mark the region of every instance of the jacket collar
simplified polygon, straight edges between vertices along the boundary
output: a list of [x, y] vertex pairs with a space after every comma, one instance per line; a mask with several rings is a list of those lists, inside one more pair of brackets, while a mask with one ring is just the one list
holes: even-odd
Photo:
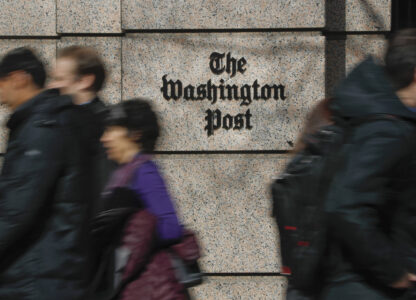
[[54, 101], [48, 101], [48, 99], [54, 98], [59, 96], [59, 92], [54, 89], [49, 89], [51, 90], [46, 90], [40, 93], [31, 99], [27, 101], [18, 107], [12, 114], [6, 125], [10, 130], [17, 128], [20, 124], [26, 120], [32, 115], [40, 111], [46, 111], [50, 110], [51, 113], [67, 108], [68, 106], [72, 106], [72, 102], [70, 97], [61, 96]]

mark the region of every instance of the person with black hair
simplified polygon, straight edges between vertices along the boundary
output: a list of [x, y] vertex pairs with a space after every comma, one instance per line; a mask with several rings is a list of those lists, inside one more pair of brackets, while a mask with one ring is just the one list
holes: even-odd
[[135, 172], [131, 182], [131, 187], [135, 190], [151, 213], [157, 217], [158, 221], [158, 230], [161, 243], [166, 244], [176, 241], [181, 237], [182, 229], [179, 223], [173, 204], [157, 166], [151, 159], [151, 154], [154, 150], [159, 134], [159, 126], [156, 115], [147, 101], [142, 99], [132, 99], [118, 104], [111, 108], [106, 121], [107, 126], [101, 140], [107, 152], [108, 158], [114, 161], [120, 166], [114, 173], [106, 189], [105, 193], [111, 191], [113, 182], [117, 182], [119, 177], [124, 177], [124, 170], [136, 160], [145, 160]]
[[[121, 237], [112, 238], [123, 242], [118, 248], [125, 258], [125, 251], [133, 251], [128, 256], [127, 261], [122, 259], [118, 260], [116, 251], [116, 262], [109, 264], [119, 266], [118, 261], [125, 261], [126, 266], [121, 269], [122, 273], [121, 277], [125, 280], [118, 299], [128, 300], [139, 299], [158, 300], [162, 299], [177, 300], [184, 300], [189, 298], [184, 287], [175, 276], [174, 266], [171, 260], [171, 250], [167, 249], [181, 243], [185, 233], [179, 221], [171, 198], [158, 168], [151, 155], [154, 151], [159, 134], [159, 126], [156, 114], [148, 101], [141, 99], [131, 99], [111, 107], [106, 122], [107, 126], [101, 139], [109, 158], [116, 162], [119, 166], [113, 174], [103, 193], [105, 207], [113, 208], [125, 202], [128, 198], [125, 192], [120, 198], [120, 189], [126, 189], [134, 194], [132, 205], [138, 209], [142, 209], [156, 218], [153, 227], [152, 219], [145, 215], [133, 216], [124, 226], [125, 230]], [[102, 288], [97, 290], [102, 293]], [[190, 253], [196, 251], [184, 251]]]
[[87, 285], [87, 248], [89, 236], [87, 212], [90, 206], [84, 196], [89, 187], [84, 185], [85, 174], [82, 164], [82, 152], [79, 146], [78, 137], [69, 122], [72, 106], [71, 99], [60, 97], [56, 91], [44, 89], [46, 74], [43, 64], [29, 48], [17, 48], [7, 53], [0, 62], [0, 101], [11, 109], [12, 113], [7, 123], [10, 133], [0, 177], [0, 299], [29, 300], [79, 300], [84, 299]]
[[386, 299], [416, 299], [412, 291], [416, 281], [416, 187], [415, 183], [416, 177], [416, 28], [397, 32], [391, 39], [386, 53], [384, 66], [370, 57], [357, 66], [337, 88], [329, 106], [334, 120], [346, 122], [351, 126], [348, 136], [340, 151], [341, 162], [330, 184], [325, 203], [325, 207], [330, 243], [328, 249], [325, 284], [323, 294], [319, 299], [325, 300]]

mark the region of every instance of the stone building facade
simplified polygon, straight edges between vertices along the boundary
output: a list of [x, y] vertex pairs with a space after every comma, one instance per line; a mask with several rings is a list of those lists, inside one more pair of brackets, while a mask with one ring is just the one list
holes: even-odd
[[[281, 171], [295, 142], [305, 116], [315, 102], [329, 95], [336, 82], [369, 52], [381, 58], [390, 26], [391, 0], [215, 0], [1, 0], [0, 5], [0, 54], [21, 45], [35, 48], [50, 68], [54, 63], [58, 49], [75, 44], [92, 46], [101, 53], [110, 72], [110, 78], [102, 95], [107, 103], [114, 103], [138, 96], [151, 99], [162, 120], [163, 134], [157, 149], [156, 158], [164, 173], [179, 210], [183, 222], [198, 232], [204, 252], [201, 264], [206, 276], [205, 284], [191, 291], [196, 299], [283, 299], [286, 280], [280, 273], [278, 234], [272, 219], [269, 186], [273, 176]], [[2, 128], [0, 147], [3, 152], [7, 132]], [[7, 118], [7, 112], [1, 107], [1, 119]]]

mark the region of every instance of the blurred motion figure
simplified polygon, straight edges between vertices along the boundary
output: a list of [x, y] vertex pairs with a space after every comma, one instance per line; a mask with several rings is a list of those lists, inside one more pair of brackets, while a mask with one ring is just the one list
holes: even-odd
[[354, 128], [341, 150], [342, 162], [331, 182], [325, 203], [330, 241], [328, 256], [326, 262], [326, 283], [322, 299], [326, 300], [373, 299], [398, 299], [404, 297], [415, 298], [410, 295], [416, 276], [416, 153], [416, 29], [399, 31], [390, 41], [385, 58], [385, 66], [378, 65], [372, 58], [366, 59], [352, 71], [336, 90], [334, 99], [330, 102], [330, 108], [334, 117], [346, 120], [374, 119], [370, 122], [364, 122]]
[[68, 122], [72, 107], [70, 99], [62, 98], [53, 90], [43, 90], [46, 77], [44, 66], [31, 50], [24, 48], [17, 48], [7, 53], [0, 62], [0, 100], [13, 111], [7, 125], [10, 131], [8, 144], [0, 179], [0, 299], [29, 300], [68, 300], [85, 299], [86, 284], [88, 228], [87, 223], [88, 202], [84, 196], [89, 187], [84, 184], [85, 175], [77, 136]]

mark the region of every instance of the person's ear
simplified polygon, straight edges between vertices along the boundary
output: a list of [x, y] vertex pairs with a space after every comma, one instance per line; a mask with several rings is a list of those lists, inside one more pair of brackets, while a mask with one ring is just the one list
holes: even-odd
[[140, 131], [136, 130], [134, 131], [129, 131], [129, 137], [132, 141], [137, 143], [140, 139], [142, 135]]
[[21, 70], [17, 70], [10, 73], [9, 74], [10, 77], [9, 77], [12, 84], [12, 86], [14, 89], [18, 89], [26, 87], [34, 82], [31, 76], [31, 75]]
[[92, 87], [95, 81], [95, 75], [91, 74], [87, 74], [89, 75], [82, 75], [79, 80], [79, 87], [83, 90], [90, 90]]

